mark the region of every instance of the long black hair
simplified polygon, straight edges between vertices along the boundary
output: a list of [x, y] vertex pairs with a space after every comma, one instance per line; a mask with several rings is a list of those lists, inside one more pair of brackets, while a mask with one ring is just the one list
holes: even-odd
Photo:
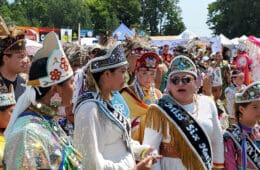
[[[34, 80], [38, 79], [42, 77], [48, 76], [47, 69], [47, 65], [48, 57], [47, 57], [36, 60], [32, 63], [29, 74], [29, 80]], [[37, 89], [36, 92], [36, 100], [38, 100], [45, 96], [47, 92], [52, 88], [50, 87], [38, 87], [40, 94]], [[67, 80], [57, 84], [58, 85], [63, 85]]]

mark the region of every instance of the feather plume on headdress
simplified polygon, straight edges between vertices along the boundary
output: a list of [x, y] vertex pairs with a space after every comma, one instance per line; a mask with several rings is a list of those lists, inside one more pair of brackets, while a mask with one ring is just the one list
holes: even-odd
[[69, 61], [72, 66], [75, 64], [79, 64], [81, 67], [85, 62], [85, 61], [87, 58], [87, 50], [83, 48], [79, 45], [74, 43], [64, 43], [63, 46], [64, 51], [66, 55], [67, 56]]
[[4, 55], [3, 54], [3, 53], [7, 54], [23, 51], [25, 51], [25, 41], [23, 40], [25, 36], [25, 34], [24, 30], [19, 29], [16, 27], [8, 27], [2, 17], [0, 15], [0, 56]]
[[204, 53], [206, 50], [206, 48], [209, 43], [209, 42], [202, 40], [198, 38], [195, 38], [191, 40], [187, 43], [186, 48], [189, 54], [197, 55], [199, 51], [202, 51]]
[[123, 43], [123, 44], [125, 51], [126, 56], [128, 56], [131, 52], [132, 50], [137, 49], [147, 49], [148, 52], [151, 48], [151, 47], [149, 43], [147, 38], [138, 36], [139, 35], [135, 35], [133, 38], [127, 35], [124, 37], [126, 38]]

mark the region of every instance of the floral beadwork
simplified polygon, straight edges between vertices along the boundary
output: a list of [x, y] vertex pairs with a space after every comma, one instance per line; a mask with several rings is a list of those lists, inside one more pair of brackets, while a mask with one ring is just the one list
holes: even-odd
[[68, 63], [67, 59], [63, 57], [61, 59], [60, 67], [66, 71], [68, 71], [69, 66]]
[[[66, 80], [72, 76], [73, 75], [73, 71], [70, 65], [57, 36], [55, 32], [51, 32], [46, 35], [46, 37], [43, 43], [43, 48], [39, 49], [39, 50], [36, 54], [35, 58], [41, 58], [45, 57], [48, 58], [47, 61], [46, 69], [48, 74], [47, 76], [40, 77], [39, 79], [35, 80], [31, 80], [27, 82], [27, 85], [33, 86], [44, 87], [48, 87], [52, 85], [60, 83]], [[49, 47], [48, 44], [53, 44], [53, 46]]]
[[156, 53], [150, 52], [146, 53], [144, 53], [138, 60], [137, 58], [137, 62], [136, 64], [137, 68], [142, 68], [140, 67], [144, 68], [151, 69], [156, 69], [158, 67], [159, 63], [159, 57]]
[[51, 80], [54, 80], [52, 81], [56, 80], [60, 80], [61, 74], [61, 72], [56, 69], [54, 69], [54, 70], [50, 72], [51, 78]]
[[169, 71], [172, 73], [183, 72], [187, 72], [192, 74], [196, 76], [197, 78], [197, 70], [195, 65], [190, 58], [189, 58], [185, 56], [178, 56], [174, 58], [169, 68]]
[[258, 82], [255, 82], [251, 84], [240, 93], [237, 93], [236, 96], [236, 103], [244, 103], [254, 101], [260, 100], [260, 81], [256, 81]]

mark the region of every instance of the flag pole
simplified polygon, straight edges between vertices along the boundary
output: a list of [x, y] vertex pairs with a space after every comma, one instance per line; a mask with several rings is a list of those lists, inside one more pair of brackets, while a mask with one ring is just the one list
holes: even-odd
[[78, 25], [78, 42], [81, 47], [81, 42], [80, 29], [81, 29], [80, 26], [81, 26], [79, 22]]

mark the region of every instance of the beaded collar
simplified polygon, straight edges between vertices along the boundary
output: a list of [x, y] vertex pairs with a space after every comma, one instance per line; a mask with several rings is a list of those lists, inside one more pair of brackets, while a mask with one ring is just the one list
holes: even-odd
[[155, 103], [156, 100], [155, 93], [154, 85], [153, 84], [150, 88], [150, 93], [152, 100], [153, 101], [143, 101], [143, 100], [145, 96], [145, 94], [142, 88], [137, 79], [136, 77], [134, 81], [134, 86], [135, 94], [137, 94], [137, 97], [142, 101], [149, 105], [149, 104], [154, 103]]
[[29, 106], [29, 109], [32, 111], [43, 115], [46, 116], [53, 118], [53, 117], [57, 116], [57, 112], [55, 111], [50, 107], [46, 105], [41, 103], [37, 103], [34, 107], [34, 105]]
[[[82, 169], [82, 156], [72, 145], [70, 140], [57, 122], [53, 119], [57, 114], [58, 113], [48, 106], [41, 103], [37, 103], [36, 106], [31, 105], [30, 107], [29, 105], [29, 109], [34, 112], [41, 118], [42, 118], [42, 123], [44, 127], [52, 132], [52, 133], [56, 138], [62, 147], [64, 153], [63, 156], [63, 160], [61, 166], [62, 168], [75, 170], [78, 169]], [[46, 119], [46, 117], [48, 117], [51, 119]]]

